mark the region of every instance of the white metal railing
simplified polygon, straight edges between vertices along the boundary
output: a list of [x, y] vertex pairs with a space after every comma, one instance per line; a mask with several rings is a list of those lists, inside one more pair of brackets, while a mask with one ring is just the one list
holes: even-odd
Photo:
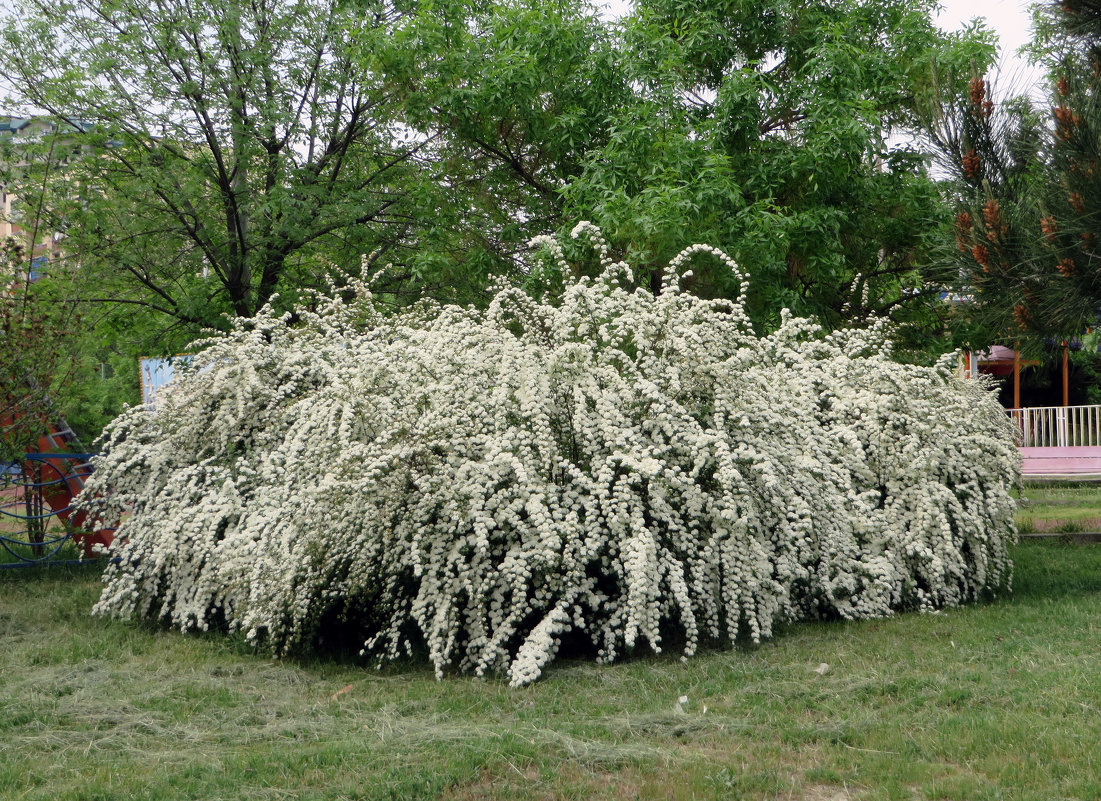
[[1101, 446], [1101, 405], [1090, 406], [1032, 407], [1005, 410], [1016, 423], [1021, 433], [1021, 446], [1029, 447]]

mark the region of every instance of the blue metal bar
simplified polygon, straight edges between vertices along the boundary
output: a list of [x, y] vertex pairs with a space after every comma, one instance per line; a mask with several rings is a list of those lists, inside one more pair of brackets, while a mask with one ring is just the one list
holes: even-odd
[[90, 464], [90, 461], [98, 454], [86, 453], [52, 452], [36, 452], [24, 454], [24, 460], [29, 461], [36, 461], [47, 462], [52, 459], [62, 459], [71, 460], [78, 459], [85, 463]]
[[38, 515], [16, 514], [0, 509], [0, 515], [20, 520], [41, 520], [56, 516], [61, 513], [71, 511], [71, 506], [68, 506], [63, 509]]
[[0, 570], [10, 568], [14, 569], [31, 568], [38, 566], [42, 567], [55, 566], [78, 566], [82, 565], [110, 563], [117, 564], [121, 562], [121, 557], [113, 557], [107, 560], [99, 559], [79, 559], [57, 560], [26, 562], [20, 562], [0, 563]]
[[35, 488], [55, 486], [63, 483], [67, 483], [70, 480], [78, 478], [85, 478], [88, 476], [74, 475], [68, 475], [46, 482], [12, 482], [8, 485], [17, 488]]
[[29, 483], [14, 483], [7, 486], [17, 489], [33, 489], [44, 488], [65, 483], [71, 479], [63, 478], [51, 482]]
[[25, 534], [28, 532], [14, 532], [10, 534], [0, 535], [0, 542], [5, 542], [17, 545], [38, 546], [47, 545], [51, 545], [57, 542], [63, 542], [71, 537], [70, 533], [66, 533], [59, 535], [50, 535], [49, 539], [44, 538], [41, 542], [33, 542], [21, 539], [17, 539], [13, 538], [12, 534]]
[[[70, 538], [67, 536], [62, 538], [37, 543], [12, 540], [6, 537], [0, 538], [0, 547], [20, 562], [31, 564], [48, 560], [59, 552]], [[12, 548], [11, 544], [17, 545], [22, 548], [43, 549], [47, 547], [53, 547], [49, 552], [35, 557], [28, 557]]]

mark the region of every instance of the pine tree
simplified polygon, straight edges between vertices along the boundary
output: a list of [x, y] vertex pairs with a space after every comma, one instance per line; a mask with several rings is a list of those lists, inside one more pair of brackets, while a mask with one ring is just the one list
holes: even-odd
[[1049, 67], [1050, 81], [1045, 109], [1020, 98], [1000, 105], [993, 101], [990, 82], [978, 76], [972, 78], [967, 99], [943, 119], [936, 138], [952, 166], [958, 186], [953, 269], [958, 271], [963, 293], [971, 297], [961, 339], [974, 346], [1000, 339], [1036, 344], [1073, 337], [1096, 325], [1101, 313], [1101, 153], [1101, 4], [1093, 0], [1064, 0], [1040, 11], [1035, 47]]

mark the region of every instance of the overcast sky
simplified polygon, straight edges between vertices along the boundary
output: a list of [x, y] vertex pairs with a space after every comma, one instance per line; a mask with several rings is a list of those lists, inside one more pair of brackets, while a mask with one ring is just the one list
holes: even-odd
[[936, 20], [938, 26], [947, 31], [957, 30], [973, 18], [983, 17], [999, 36], [999, 72], [1005, 82], [1011, 83], [1015, 94], [1028, 93], [1038, 97], [1043, 97], [1039, 89], [1043, 79], [1042, 72], [1029, 64], [1017, 51], [1031, 39], [1031, 15], [1029, 10], [1033, 3], [1026, 0], [941, 0], [943, 9]]

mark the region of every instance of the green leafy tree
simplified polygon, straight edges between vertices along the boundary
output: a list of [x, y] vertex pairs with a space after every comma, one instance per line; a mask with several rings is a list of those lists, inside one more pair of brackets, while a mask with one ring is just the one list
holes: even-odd
[[[468, 269], [476, 253], [495, 254], [483, 262], [500, 269], [531, 234], [567, 230], [582, 218], [600, 223], [616, 253], [643, 267], [643, 280], [659, 287], [663, 263], [694, 241], [720, 245], [734, 253], [752, 275], [751, 311], [760, 324], [775, 325], [784, 306], [828, 323], [888, 316], [939, 330], [942, 303], [922, 273], [931, 233], [947, 211], [937, 186], [925, 173], [926, 156], [904, 138], [919, 126], [922, 110], [942, 94], [963, 91], [967, 82], [938, 83], [938, 69], [988, 63], [994, 49], [981, 27], [956, 36], [941, 33], [930, 21], [931, 3], [718, 2], [702, 0], [689, 3], [642, 2], [619, 24], [603, 23], [576, 4], [502, 3], [409, 17], [395, 40], [387, 69], [406, 76], [406, 119], [412, 127], [434, 136], [435, 165], [457, 202], [438, 216], [442, 240], [473, 221], [488, 245], [460, 262]], [[729, 276], [701, 264], [693, 289], [704, 294], [730, 296], [738, 291]], [[598, 269], [580, 252], [572, 254], [579, 269]], [[462, 233], [451, 239], [465, 249], [475, 239]], [[431, 257], [449, 260], [438, 248]]]
[[[933, 65], [985, 64], [992, 50], [982, 31], [946, 36], [930, 22], [931, 3], [767, 0], [740, 2], [646, 0], [621, 24], [602, 23], [587, 4], [460, 2], [405, 7], [290, 0], [261, 5], [158, 2], [33, 2], [4, 28], [15, 61], [10, 80], [29, 101], [80, 128], [82, 147], [48, 204], [79, 262], [81, 291], [140, 310], [119, 323], [167, 320], [187, 332], [218, 323], [221, 313], [250, 315], [270, 298], [316, 284], [330, 262], [346, 268], [369, 252], [376, 263], [393, 262], [387, 291], [472, 299], [491, 273], [509, 272], [526, 281], [516, 256], [526, 239], [591, 218], [607, 231], [613, 250], [643, 267], [643, 278], [658, 287], [663, 265], [686, 244], [706, 241], [731, 251], [754, 276], [749, 308], [759, 323], [774, 325], [783, 306], [833, 324], [882, 316], [927, 322], [936, 306], [920, 269], [930, 225], [943, 206], [916, 147], [900, 143], [924, 102], [942, 91]], [[704, 295], [732, 295], [730, 277], [701, 265], [693, 288]]]
[[249, 316], [278, 293], [285, 308], [329, 271], [356, 271], [365, 255], [373, 268], [388, 265], [378, 295], [400, 303], [427, 294], [444, 299], [477, 300], [490, 274], [520, 274], [517, 256], [531, 237], [565, 225], [560, 188], [580, 167], [580, 154], [602, 141], [600, 120], [613, 95], [630, 97], [606, 28], [573, 5], [546, 9], [464, 2], [409, 8], [367, 3], [328, 4], [311, 0], [250, 5], [107, 3], [83, 0], [72, 8], [60, 3], [30, 3], [3, 27], [9, 51], [20, 54], [8, 79], [30, 106], [49, 110], [59, 125], [53, 133], [8, 148], [6, 182], [23, 195], [46, 190], [38, 210], [43, 231], [64, 231], [64, 262], [50, 265], [49, 296], [82, 305], [89, 325], [79, 345], [89, 364], [115, 366], [116, 400], [104, 398], [104, 380], [90, 376], [85, 395], [98, 400], [90, 421], [134, 397], [128, 359], [179, 352], [204, 327], [224, 327], [224, 314]]
[[37, 442], [49, 423], [57, 421], [62, 408], [57, 400], [68, 396], [77, 373], [76, 365], [67, 357], [67, 348], [79, 327], [80, 321], [73, 306], [45, 302], [37, 296], [29, 279], [30, 264], [25, 248], [14, 239], [6, 238], [0, 244], [0, 462], [18, 459], [25, 453], [36, 449]]
[[531, 237], [573, 226], [584, 214], [566, 206], [566, 188], [585, 173], [588, 157], [609, 143], [615, 114], [636, 102], [614, 28], [599, 19], [589, 2], [548, 3], [535, 0], [516, 2], [442, 3], [402, 19], [388, 49], [374, 54], [383, 68], [402, 89], [403, 121], [432, 141], [427, 167], [432, 178], [423, 185], [436, 196], [425, 204], [434, 211], [420, 238], [418, 278], [424, 282], [440, 271], [483, 277], [492, 271], [524, 278], [520, 257]]
[[[906, 321], [926, 320], [935, 331], [940, 295], [927, 285], [921, 269], [928, 246], [926, 233], [944, 209], [935, 183], [925, 172], [925, 155], [906, 139], [933, 98], [963, 89], [937, 81], [938, 66], [988, 62], [992, 54], [991, 38], [979, 27], [960, 34], [944, 34], [931, 22], [932, 2], [793, 2], [789, 0], [642, 0], [624, 24], [622, 52], [635, 100], [614, 112], [608, 144], [586, 155], [584, 172], [565, 189], [568, 216], [593, 215], [614, 245], [653, 269], [692, 241], [710, 242], [730, 251], [752, 276], [750, 308], [757, 320], [773, 326], [784, 306], [828, 324], [886, 316]], [[727, 295], [733, 291], [722, 274], [700, 273], [696, 292]]]
[[386, 37], [403, 13], [390, 3], [347, 4], [322, 0], [274, 0], [262, 3], [113, 0], [22, 2], [2, 27], [8, 81], [21, 100], [68, 124], [62, 140], [40, 146], [68, 148], [66, 168], [47, 177], [28, 169], [23, 180], [48, 185], [47, 224], [65, 233], [65, 250], [76, 264], [87, 298], [143, 308], [190, 331], [221, 323], [220, 314], [250, 316], [277, 294], [317, 284], [327, 262], [356, 263], [361, 254], [395, 247], [411, 224], [408, 179], [427, 140], [406, 138], [397, 122], [394, 87], [372, 70], [371, 48]]

